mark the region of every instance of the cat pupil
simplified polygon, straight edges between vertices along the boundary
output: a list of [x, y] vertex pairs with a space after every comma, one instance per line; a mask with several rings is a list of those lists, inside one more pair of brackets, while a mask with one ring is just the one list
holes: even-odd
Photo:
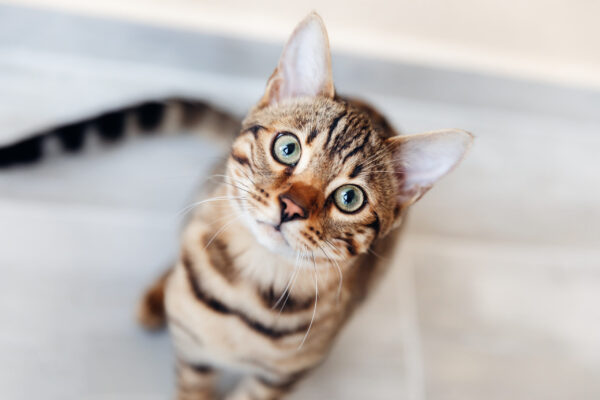
[[350, 204], [353, 200], [355, 196], [354, 191], [352, 190], [347, 190], [343, 195], [343, 200], [346, 204]]
[[295, 149], [295, 144], [291, 143], [284, 145], [283, 149], [282, 149], [284, 154], [288, 156], [292, 154], [294, 154], [293, 153]]

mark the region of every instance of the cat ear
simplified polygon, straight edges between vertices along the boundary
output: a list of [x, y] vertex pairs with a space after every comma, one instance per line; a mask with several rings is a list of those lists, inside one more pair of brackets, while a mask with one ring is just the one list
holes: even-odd
[[397, 196], [398, 205], [402, 207], [408, 206], [420, 199], [433, 185], [436, 181], [452, 170], [462, 159], [473, 142], [473, 136], [464, 130], [443, 130], [413, 135], [396, 136], [386, 140], [392, 149], [395, 175], [398, 181], [399, 189]]
[[259, 104], [263, 106], [276, 103], [284, 99], [307, 96], [314, 97], [320, 96], [334, 98], [334, 88], [331, 67], [331, 60], [328, 37], [323, 21], [319, 15], [314, 12], [306, 17], [296, 28], [284, 48], [277, 67], [267, 83], [266, 91]]

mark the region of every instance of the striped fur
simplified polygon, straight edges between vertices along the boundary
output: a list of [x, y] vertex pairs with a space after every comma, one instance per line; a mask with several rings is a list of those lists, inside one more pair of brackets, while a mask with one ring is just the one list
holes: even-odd
[[[226, 400], [271, 400], [283, 398], [298, 382], [323, 362], [341, 328], [389, 267], [386, 261], [397, 241], [407, 208], [422, 196], [435, 181], [456, 166], [471, 142], [469, 133], [453, 130], [399, 137], [384, 117], [368, 104], [334, 94], [327, 34], [320, 18], [313, 13], [300, 24], [289, 41], [261, 99], [241, 123], [214, 109], [209, 113], [220, 125], [221, 137], [233, 137], [222, 132], [238, 132], [225, 163], [216, 172], [223, 182], [206, 188], [182, 234], [179, 258], [145, 293], [138, 307], [138, 321], [152, 331], [168, 325], [177, 357], [177, 399], [184, 400], [216, 399], [215, 383], [220, 371], [236, 371], [244, 376]], [[0, 164], [6, 166], [41, 158], [44, 141], [58, 140], [65, 151], [77, 151], [85, 146], [86, 134], [91, 130], [110, 143], [135, 132], [176, 131], [175, 127], [193, 128], [206, 121], [210, 108], [202, 103], [173, 99], [162, 102], [150, 102], [103, 114], [86, 121], [73, 123], [0, 150]], [[353, 184], [364, 200], [358, 207], [344, 211], [335, 195], [337, 189]], [[282, 136], [296, 140], [294, 149], [302, 151], [296, 161], [287, 163], [277, 158], [275, 143]]]
[[66, 153], [74, 153], [84, 151], [91, 141], [99, 141], [105, 144], [110, 144], [133, 135], [164, 134], [173, 134], [179, 132], [201, 133], [218, 132], [222, 135], [213, 135], [212, 139], [220, 141], [228, 147], [239, 131], [240, 120], [204, 102], [183, 98], [168, 98], [163, 100], [148, 101], [105, 112], [101, 114], [48, 129], [44, 132], [28, 135], [26, 139], [0, 148], [0, 168], [29, 164], [40, 161], [46, 154], [57, 148]]
[[[210, 366], [211, 378], [214, 371], [229, 370], [241, 372], [245, 377], [228, 399], [279, 399], [291, 390], [299, 380], [320, 364], [328, 353], [338, 332], [389, 265], [372, 254], [388, 254], [398, 233], [389, 234], [392, 227], [400, 224], [405, 210], [398, 210], [394, 199], [395, 177], [381, 172], [392, 168], [391, 154], [385, 141], [396, 134], [387, 124], [374, 124], [374, 114], [383, 120], [375, 110], [363, 103], [337, 97], [332, 99], [322, 98], [299, 99], [274, 106], [256, 106], [245, 119], [222, 172], [225, 180], [208, 195], [214, 199], [198, 207], [183, 233], [180, 257], [167, 280], [159, 280], [158, 286], [164, 283], [166, 317], [180, 362], [189, 367], [199, 365]], [[287, 244], [272, 242], [267, 237], [275, 234], [272, 227], [255, 221], [270, 219], [274, 224], [280, 217], [279, 196], [285, 192], [309, 205], [307, 218], [282, 224], [281, 230], [287, 235]], [[356, 215], [344, 215], [336, 209], [327, 193], [335, 186], [348, 181], [363, 185], [370, 202]], [[274, 137], [281, 131], [294, 132], [301, 142], [307, 162], [301, 161], [292, 171], [273, 160], [269, 150]], [[160, 293], [154, 285], [145, 297], [140, 308], [141, 323], [152, 327], [156, 324], [148, 316], [151, 304], [148, 300], [151, 293]], [[179, 399], [187, 399], [186, 385], [200, 377], [190, 372], [180, 375]], [[203, 390], [196, 398], [213, 398]]]
[[[390, 255], [408, 207], [422, 196], [436, 180], [456, 165], [470, 144], [471, 135], [461, 131], [447, 131], [400, 137], [381, 114], [366, 103], [334, 95], [326, 31], [319, 17], [313, 13], [299, 25], [283, 52], [279, 65], [269, 80], [265, 94], [245, 118], [222, 171], [223, 183], [210, 191], [208, 200], [201, 203], [183, 232], [180, 256], [168, 279], [162, 279], [148, 291], [159, 296], [164, 285], [165, 319], [168, 323], [178, 359], [187, 370], [179, 375], [178, 399], [214, 399], [211, 383], [215, 372], [228, 369], [242, 373], [244, 377], [227, 399], [280, 399], [324, 360], [341, 328], [389, 266], [378, 254]], [[359, 208], [344, 213], [334, 202], [335, 189], [348, 184], [360, 187], [365, 200]], [[275, 143], [282, 135], [293, 138], [301, 153], [297, 161], [286, 164], [275, 155]], [[147, 294], [139, 307], [142, 324], [153, 326], [152, 320], [146, 317], [152, 305]], [[199, 385], [194, 397], [189, 397], [189, 386]]]

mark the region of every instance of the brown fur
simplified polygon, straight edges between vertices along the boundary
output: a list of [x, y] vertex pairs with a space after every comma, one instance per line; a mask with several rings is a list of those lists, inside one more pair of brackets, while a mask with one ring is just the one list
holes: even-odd
[[[308, 217], [298, 229], [297, 246], [309, 247], [312, 255], [303, 262], [310, 268], [313, 261], [318, 269], [318, 309], [303, 347], [298, 348], [311, 324], [315, 300], [313, 271], [298, 276], [293, 288], [286, 291], [287, 278], [264, 279], [260, 276], [245, 276], [247, 265], [257, 261], [245, 254], [246, 245], [254, 246], [266, 258], [269, 252], [253, 243], [252, 234], [239, 222], [214, 237], [220, 227], [210, 222], [224, 217], [240, 204], [207, 203], [198, 210], [184, 233], [182, 256], [166, 289], [169, 297], [184, 298], [196, 314], [208, 313], [224, 320], [224, 331], [211, 324], [211, 334], [204, 333], [173, 303], [167, 302], [168, 314], [180, 323], [170, 323], [180, 360], [191, 365], [209, 363], [211, 357], [190, 358], [187, 348], [214, 346], [238, 355], [240, 344], [222, 340], [232, 328], [258, 342], [248, 347], [262, 348], [261, 365], [240, 361], [229, 367], [249, 372], [253, 379], [244, 381], [238, 390], [252, 390], [258, 398], [280, 398], [303, 373], [321, 362], [337, 333], [352, 311], [366, 296], [372, 280], [381, 273], [385, 266], [371, 255], [365, 253], [379, 235], [385, 235], [394, 223], [394, 204], [389, 195], [394, 189], [393, 178], [384, 173], [369, 177], [368, 172], [389, 169], [390, 159], [383, 154], [367, 165], [364, 161], [380, 149], [387, 134], [374, 129], [368, 113], [343, 99], [312, 101], [298, 101], [276, 108], [257, 109], [250, 113], [241, 131], [259, 122], [262, 127], [255, 135], [240, 135], [231, 152], [248, 161], [241, 163], [232, 156], [226, 167], [234, 185], [218, 186], [214, 196], [244, 196], [241, 207], [274, 207], [280, 194], [291, 196], [308, 211]], [[302, 141], [315, 130], [319, 131], [310, 146], [325, 146], [332, 123], [343, 113], [344, 117], [339, 120], [329, 136], [329, 145], [338, 147], [333, 155], [322, 156], [315, 152], [309, 167], [318, 168], [318, 173], [307, 168], [305, 177], [295, 176], [266, 156], [273, 133], [284, 129], [296, 132]], [[376, 190], [368, 194], [370, 203], [357, 215], [346, 216], [340, 213], [325, 195], [325, 188], [330, 181], [340, 176], [347, 177], [360, 161], [364, 165], [358, 177], [366, 177]], [[322, 268], [336, 268], [328, 258], [335, 259], [343, 275], [343, 285], [338, 295], [339, 276], [324, 272]], [[146, 295], [147, 309], [142, 315], [152, 315], [151, 299], [158, 298], [156, 286]], [[344, 140], [341, 133], [362, 128], [369, 130], [350, 141]], [[358, 154], [343, 162], [344, 156], [363, 143], [366, 154]], [[281, 274], [290, 273], [294, 260], [281, 260]], [[199, 377], [189, 371], [179, 377], [185, 381], [195, 381]], [[190, 332], [201, 338], [202, 345], [198, 345]], [[211, 394], [200, 393], [198, 398], [210, 398]], [[185, 390], [180, 389], [180, 398], [185, 399]], [[333, 247], [324, 244], [326, 240], [335, 243]]]
[[210, 263], [229, 283], [234, 283], [238, 276], [237, 270], [234, 265], [234, 260], [230, 255], [227, 248], [227, 244], [222, 240], [213, 235], [212, 236], [204, 235], [200, 243], [205, 247], [210, 259]]
[[138, 307], [138, 313], [137, 315], [139, 323], [149, 330], [157, 330], [163, 327], [166, 321], [166, 315], [164, 305], [164, 293], [166, 281], [172, 269], [169, 269], [146, 291]]
[[[285, 80], [298, 61], [284, 51], [281, 62], [269, 81], [265, 95], [246, 117], [223, 170], [224, 182], [210, 190], [212, 200], [199, 206], [183, 232], [180, 257], [173, 270], [149, 289], [142, 302], [139, 320], [147, 327], [155, 327], [167, 317], [179, 364], [179, 399], [212, 399], [214, 378], [220, 369], [239, 371], [245, 377], [226, 399], [280, 399], [299, 380], [324, 360], [337, 334], [356, 308], [367, 296], [389, 265], [374, 253], [390, 254], [396, 242], [402, 222], [408, 206], [428, 189], [408, 179], [397, 155], [399, 146], [407, 146], [382, 115], [364, 102], [336, 96], [333, 90], [326, 34], [318, 16], [312, 15], [299, 26], [288, 45], [294, 47], [305, 29], [320, 29], [323, 36], [315, 49], [328, 52], [315, 68], [322, 68], [323, 77], [318, 77], [316, 87], [303, 87]], [[301, 150], [300, 160], [295, 165], [287, 165], [273, 156], [273, 143], [280, 132], [293, 133]], [[364, 194], [364, 203], [356, 210], [345, 212], [335, 204], [334, 195], [337, 188], [349, 184], [356, 185]], [[288, 203], [296, 207], [295, 218], [284, 218]], [[424, 137], [436, 143], [437, 135]], [[164, 298], [164, 307], [156, 306]]]

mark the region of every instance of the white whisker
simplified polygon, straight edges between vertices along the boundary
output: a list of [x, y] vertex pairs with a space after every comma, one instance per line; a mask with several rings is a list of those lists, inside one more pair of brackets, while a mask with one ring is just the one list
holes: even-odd
[[296, 252], [296, 259], [295, 264], [287, 284], [282, 293], [277, 301], [272, 307], [271, 309], [273, 310], [277, 307], [284, 297], [288, 291], [290, 287], [293, 278], [294, 278], [296, 271], [296, 267], [297, 267], [300, 254], [300, 252]]
[[256, 184], [252, 178], [250, 177], [246, 171], [242, 169], [241, 171], [247, 179], [251, 182], [252, 182], [253, 185], [256, 186]]
[[[328, 259], [331, 262], [336, 266], [338, 273], [339, 281], [337, 293], [337, 301], [339, 301], [341, 294], [343, 282], [343, 274], [341, 268], [337, 262], [337, 261], [332, 258], [326, 253], [324, 248], [323, 247], [319, 245], [319, 247], [324, 254]], [[324, 243], [329, 244], [326, 240]]]
[[305, 342], [308, 336], [314, 322], [316, 315], [318, 300], [318, 281], [316, 265], [314, 254], [311, 250], [311, 257], [312, 255], [314, 273], [315, 281], [315, 302], [312, 317], [306, 333], [303, 339], [298, 348], [298, 350], [300, 350]]
[[[212, 178], [224, 177], [223, 178], [220, 182], [231, 186], [250, 194], [252, 194], [251, 190], [253, 189], [247, 186], [246, 186], [244, 182], [235, 179], [226, 175], [217, 174], [210, 177]], [[228, 181], [228, 179], [232, 179], [234, 183]]]
[[210, 224], [213, 224], [221, 221], [225, 219], [229, 219], [231, 217], [239, 215], [239, 211], [251, 211], [256, 209], [257, 208], [251, 205], [243, 204], [244, 205], [240, 205], [240, 210], [235, 210], [229, 213], [228, 214], [212, 220], [211, 219]]
[[224, 181], [231, 180], [245, 187], [246, 188], [250, 189], [252, 188], [248, 185], [243, 180], [236, 178], [238, 177], [222, 174], [214, 174], [208, 179], [217, 178], [222, 178]]
[[385, 260], [386, 260], [386, 258], [377, 253], [370, 248], [372, 247], [370, 247], [366, 250], [372, 254], [380, 259]]
[[[279, 311], [279, 315], [281, 314], [290, 296], [293, 289], [301, 268], [295, 268], [294, 274], [290, 289], [289, 289], [281, 307]], [[301, 256], [302, 261], [304, 259], [305, 251], [303, 250]]]
[[229, 226], [234, 222], [239, 219], [243, 215], [238, 215], [231, 220], [225, 224], [218, 230], [216, 232], [211, 238], [205, 246], [204, 249], [208, 248], [213, 241], [215, 240], [218, 235], [222, 232]]
[[207, 199], [197, 202], [195, 202], [187, 206], [181, 210], [177, 213], [178, 216], [182, 216], [188, 213], [188, 212], [196, 207], [206, 203], [218, 201], [232, 200], [239, 199], [244, 199], [247, 197], [243, 196], [218, 196], [216, 197]]

